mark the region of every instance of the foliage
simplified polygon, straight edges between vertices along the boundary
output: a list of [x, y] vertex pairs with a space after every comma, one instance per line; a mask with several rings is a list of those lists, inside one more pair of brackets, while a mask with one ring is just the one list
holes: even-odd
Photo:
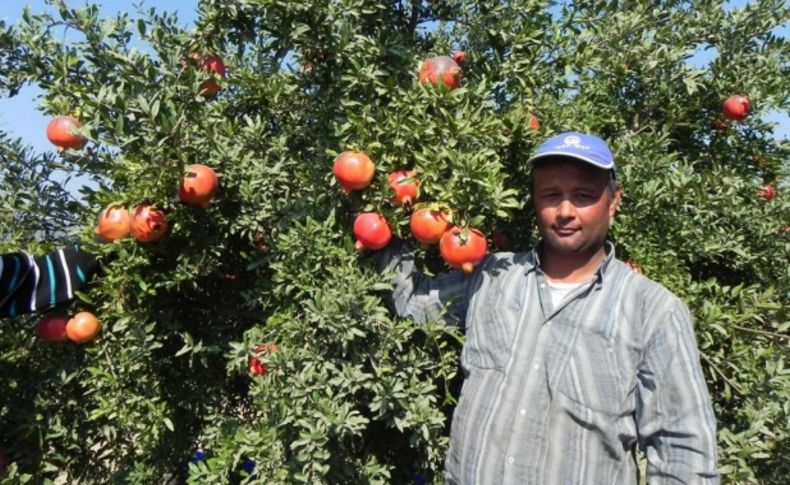
[[[195, 29], [185, 30], [174, 15], [149, 10], [102, 20], [95, 5], [77, 9], [53, 0], [54, 14], [26, 14], [17, 26], [0, 25], [0, 90], [11, 96], [28, 82], [45, 90], [40, 109], [51, 115], [72, 114], [80, 119], [89, 142], [83, 150], [38, 155], [2, 135], [2, 248], [38, 251], [75, 239], [101, 256], [105, 273], [69, 310], [92, 309], [105, 327], [96, 344], [51, 346], [35, 340], [29, 316], [0, 325], [0, 371], [8, 383], [0, 399], [0, 444], [12, 461], [5, 482], [153, 483], [174, 472], [196, 483], [260, 482], [407, 483], [418, 473], [440, 482], [453, 401], [459, 390], [458, 352], [462, 335], [437, 325], [420, 326], [393, 317], [383, 304], [388, 280], [354, 252], [350, 228], [356, 211], [380, 210], [401, 237], [408, 237], [408, 211], [392, 204], [387, 172], [414, 167], [421, 182], [421, 198], [453, 209], [455, 223], [506, 233], [519, 251], [529, 249], [537, 238], [529, 208], [529, 173], [523, 161], [543, 137], [567, 129], [591, 130], [612, 142], [626, 195], [612, 232], [621, 259], [632, 259], [688, 303], [696, 318], [697, 335], [718, 418], [721, 469], [727, 482], [787, 483], [790, 374], [787, 369], [790, 232], [787, 140], [777, 140], [765, 116], [773, 110], [788, 112], [788, 43], [770, 32], [790, 17], [784, 2], [757, 0], [742, 9], [726, 9], [721, 1], [675, 2], [595, 1], [556, 5], [541, 1], [202, 0]], [[143, 246], [130, 238], [102, 246], [92, 238], [96, 214], [112, 201], [131, 206], [149, 202], [166, 211], [173, 228], [162, 242]], [[220, 193], [207, 209], [183, 206], [174, 196], [185, 165], [208, 164], [220, 174]], [[363, 150], [376, 162], [377, 176], [368, 190], [345, 195], [331, 176], [333, 157], [345, 150]], [[462, 87], [456, 90], [419, 84], [416, 77], [421, 59], [466, 50]], [[201, 96], [199, 85], [209, 77], [189, 56], [214, 52], [221, 54], [230, 73], [215, 98]], [[755, 112], [742, 124], [717, 125], [722, 100], [736, 91], [750, 97]], [[51, 179], [54, 169], [86, 174], [98, 182], [77, 201]], [[270, 369], [264, 376], [250, 377], [247, 360], [261, 343], [277, 343], [277, 349], [260, 356]], [[693, 67], [688, 58], [702, 49], [716, 49], [709, 66]], [[435, 249], [420, 252], [425, 270], [442, 270]], [[778, 197], [766, 202], [757, 192], [767, 182], [778, 186]], [[542, 129], [530, 130], [528, 112], [540, 117]], [[196, 448], [206, 452], [205, 460], [191, 459]]]

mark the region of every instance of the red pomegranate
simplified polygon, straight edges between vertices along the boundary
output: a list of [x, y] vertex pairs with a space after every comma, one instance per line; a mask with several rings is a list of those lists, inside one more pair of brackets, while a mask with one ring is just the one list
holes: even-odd
[[219, 182], [215, 171], [210, 167], [200, 164], [194, 164], [186, 167], [185, 175], [179, 188], [178, 193], [179, 199], [186, 204], [204, 207], [208, 207], [210, 201], [213, 197], [218, 187]]
[[43, 315], [37, 324], [36, 331], [39, 338], [46, 341], [57, 342], [66, 340], [67, 336], [66, 327], [69, 320], [69, 316], [54, 312]]
[[419, 81], [424, 84], [429, 83], [436, 85], [441, 84], [445, 85], [451, 89], [457, 88], [462, 74], [462, 70], [456, 61], [447, 56], [437, 56], [425, 60], [422, 64], [419, 73]]
[[390, 242], [392, 234], [386, 219], [379, 214], [370, 212], [359, 214], [355, 220], [353, 230], [354, 234], [357, 239], [355, 246], [356, 250], [371, 249], [376, 250], [384, 247]]
[[419, 181], [415, 178], [416, 172], [413, 170], [401, 170], [389, 173], [389, 182], [391, 187], [395, 193], [394, 199], [396, 204], [400, 205], [409, 206], [416, 201], [418, 194], [418, 189]]
[[722, 113], [726, 118], [738, 121], [743, 121], [748, 115], [751, 109], [749, 100], [744, 96], [739, 94], [737, 95], [732, 95], [725, 100], [722, 107]]
[[759, 189], [759, 194], [765, 201], [769, 201], [773, 200], [776, 196], [776, 189], [772, 185], [768, 184]]
[[534, 114], [530, 113], [528, 115], [528, 121], [529, 119], [528, 125], [530, 129], [535, 130], [539, 130], [541, 125], [539, 120]]
[[87, 139], [75, 132], [81, 125], [77, 119], [71, 116], [58, 116], [49, 122], [47, 129], [47, 138], [56, 146], [58, 151], [63, 151], [67, 149], [81, 149]]
[[452, 53], [451, 58], [459, 64], [465, 63], [466, 55], [464, 51], [457, 51]]
[[100, 214], [95, 232], [103, 240], [109, 242], [127, 237], [130, 233], [130, 224], [131, 218], [126, 208], [113, 204], [106, 207]]
[[66, 334], [69, 339], [76, 343], [85, 343], [95, 339], [101, 331], [101, 325], [98, 319], [93, 313], [87, 311], [83, 311], [78, 313], [72, 318], [68, 320], [66, 327]]
[[163, 212], [148, 205], [141, 205], [136, 208], [130, 224], [131, 232], [137, 241], [144, 243], [155, 242], [162, 239], [167, 232], [169, 224]]
[[[203, 57], [195, 55], [193, 57], [197, 58], [201, 65], [201, 69], [207, 72], [213, 73], [224, 79], [226, 76], [226, 69], [222, 58], [216, 54], [213, 54]], [[200, 92], [207, 97], [211, 97], [217, 93], [221, 88], [219, 84], [213, 79], [207, 79], [200, 84]]]
[[413, 211], [410, 221], [410, 226], [412, 233], [417, 240], [424, 244], [435, 244], [439, 242], [442, 236], [450, 226], [442, 211], [432, 208], [421, 208]]
[[264, 353], [277, 351], [278, 348], [276, 344], [267, 343], [257, 346], [254, 350], [252, 355], [249, 360], [250, 373], [255, 376], [264, 376], [268, 370], [268, 364], [263, 362], [259, 358], [259, 356]]
[[335, 159], [333, 167], [333, 173], [340, 184], [346, 191], [359, 190], [366, 188], [370, 185], [375, 173], [375, 166], [366, 153], [347, 151], [342, 153]]
[[440, 252], [443, 259], [450, 267], [462, 270], [467, 273], [471, 273], [476, 265], [485, 258], [487, 247], [487, 242], [485, 236], [477, 229], [453, 227], [442, 236], [439, 245]]

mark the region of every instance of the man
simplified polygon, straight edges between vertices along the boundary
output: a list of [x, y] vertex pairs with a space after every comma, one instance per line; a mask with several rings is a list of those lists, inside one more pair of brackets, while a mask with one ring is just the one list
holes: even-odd
[[34, 257], [25, 253], [12, 253], [0, 255], [0, 317], [12, 317], [22, 313], [43, 312], [61, 303], [72, 300], [75, 292], [87, 284], [97, 267], [96, 257], [82, 251], [76, 245], [53, 251], [40, 257]]
[[529, 253], [500, 253], [488, 256], [470, 276], [457, 272], [429, 279], [416, 272], [413, 257], [397, 242], [385, 251], [380, 262], [395, 268], [393, 303], [398, 314], [422, 321], [441, 317], [464, 326], [466, 337], [461, 359], [465, 380], [453, 417], [450, 448], [445, 464], [446, 482], [465, 484], [639, 484], [635, 452], [637, 446], [647, 455], [649, 484], [717, 483], [715, 418], [700, 366], [691, 320], [686, 306], [668, 290], [632, 270], [616, 258], [613, 245], [605, 239], [622, 194], [616, 182], [614, 159], [605, 142], [598, 137], [576, 132], [554, 136], [541, 145], [528, 163], [532, 166], [532, 197], [542, 241]]

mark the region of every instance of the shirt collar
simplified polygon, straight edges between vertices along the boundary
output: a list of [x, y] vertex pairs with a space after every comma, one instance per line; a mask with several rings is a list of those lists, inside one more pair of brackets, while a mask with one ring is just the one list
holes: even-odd
[[[610, 267], [615, 257], [616, 252], [613, 243], [608, 240], [604, 242], [605, 256], [603, 261], [595, 273], [596, 285], [600, 285], [604, 275]], [[525, 264], [525, 275], [535, 270], [540, 269], [539, 244], [529, 252]]]

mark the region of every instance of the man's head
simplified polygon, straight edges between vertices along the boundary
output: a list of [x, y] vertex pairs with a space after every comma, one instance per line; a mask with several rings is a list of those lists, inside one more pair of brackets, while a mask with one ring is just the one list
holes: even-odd
[[573, 255], [591, 255], [600, 249], [605, 240], [611, 220], [619, 203], [621, 194], [615, 179], [615, 165], [612, 155], [605, 142], [596, 136], [573, 132], [555, 136], [543, 143], [528, 163], [532, 166], [532, 196], [540, 233], [543, 239], [544, 249], [554, 254]]

